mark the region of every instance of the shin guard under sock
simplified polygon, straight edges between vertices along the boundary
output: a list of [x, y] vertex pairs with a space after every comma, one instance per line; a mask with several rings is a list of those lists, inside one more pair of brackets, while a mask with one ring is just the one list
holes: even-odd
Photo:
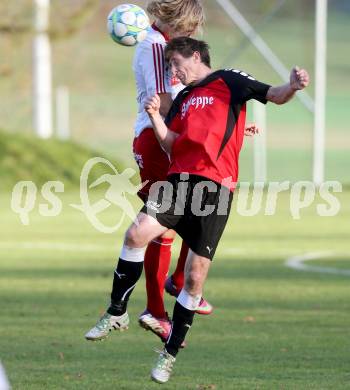
[[136, 262], [119, 259], [117, 267], [114, 273], [113, 287], [111, 295], [111, 304], [107, 312], [113, 315], [121, 315], [125, 313], [128, 299], [132, 292], [142, 273], [143, 267], [143, 262]]
[[165, 345], [165, 349], [166, 349], [168, 353], [175, 357], [185, 338], [188, 331], [192, 324], [195, 312], [184, 307], [178, 302], [176, 302], [174, 307], [173, 318], [173, 323], [170, 335]]

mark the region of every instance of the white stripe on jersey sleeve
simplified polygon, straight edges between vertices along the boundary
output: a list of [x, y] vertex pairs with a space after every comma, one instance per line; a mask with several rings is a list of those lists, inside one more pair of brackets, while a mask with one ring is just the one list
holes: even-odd
[[164, 50], [162, 45], [158, 43], [154, 43], [153, 45], [152, 43], [153, 61], [154, 68], [156, 83], [156, 93], [166, 93], [165, 84], [166, 83], [165, 78], [165, 69]]

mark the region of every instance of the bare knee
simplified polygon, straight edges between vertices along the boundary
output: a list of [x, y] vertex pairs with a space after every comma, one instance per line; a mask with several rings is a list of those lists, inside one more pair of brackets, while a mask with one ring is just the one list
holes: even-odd
[[124, 241], [126, 245], [132, 248], [141, 248], [146, 246], [147, 245], [147, 241], [144, 236], [145, 235], [142, 235], [138, 228], [139, 227], [134, 224], [130, 226], [125, 235], [125, 241]]

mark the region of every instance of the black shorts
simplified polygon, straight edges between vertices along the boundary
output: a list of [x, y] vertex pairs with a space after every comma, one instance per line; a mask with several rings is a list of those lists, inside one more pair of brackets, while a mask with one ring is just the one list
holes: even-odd
[[231, 207], [233, 194], [229, 189], [201, 176], [185, 174], [171, 174], [166, 181], [155, 183], [152, 187], [148, 199], [143, 207], [140, 211], [152, 216], [162, 225], [177, 232], [194, 253], [212, 260], [228, 219]]

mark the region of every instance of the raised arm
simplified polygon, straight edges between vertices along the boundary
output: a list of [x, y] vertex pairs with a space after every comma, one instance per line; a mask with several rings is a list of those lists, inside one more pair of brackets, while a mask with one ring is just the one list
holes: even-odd
[[296, 66], [291, 70], [290, 77], [290, 82], [280, 86], [274, 87], [270, 87], [268, 91], [266, 96], [266, 100], [270, 101], [276, 104], [283, 104], [287, 102], [295, 95], [296, 91], [301, 90], [307, 87], [309, 83], [309, 76], [307, 71]]
[[145, 109], [148, 114], [150, 119], [152, 123], [154, 132], [157, 139], [160, 144], [166, 152], [171, 153], [172, 147], [173, 144], [178, 135], [174, 132], [169, 129], [165, 124], [160, 113], [161, 103], [160, 98], [157, 94], [153, 96], [146, 99], [145, 105]]

